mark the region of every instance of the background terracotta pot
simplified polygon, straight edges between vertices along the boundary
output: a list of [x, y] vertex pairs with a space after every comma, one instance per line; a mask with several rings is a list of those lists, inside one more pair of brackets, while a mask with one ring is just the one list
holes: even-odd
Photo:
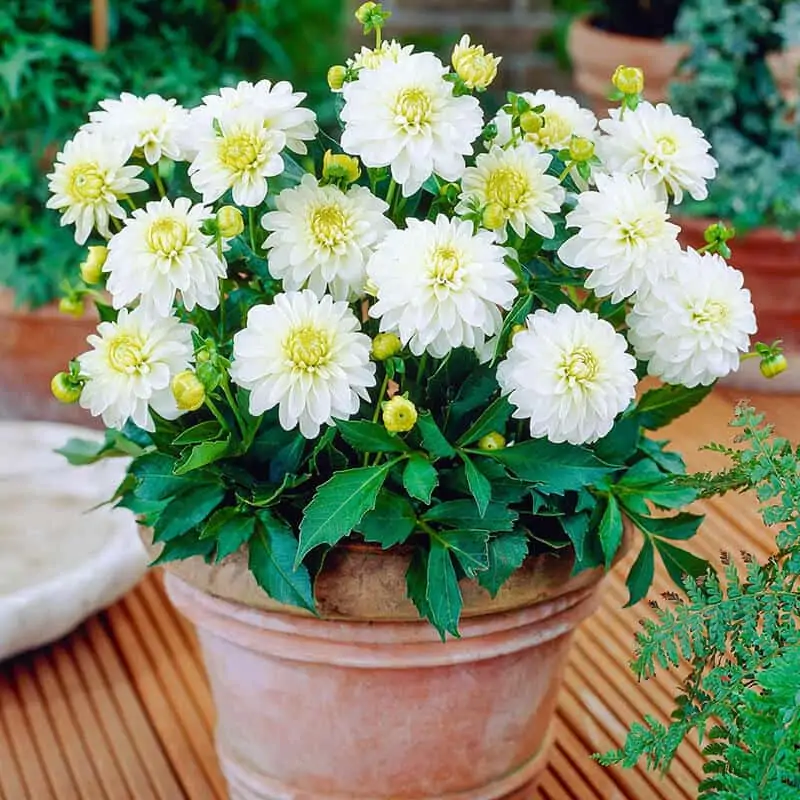
[[787, 102], [793, 103], [797, 101], [800, 90], [800, 47], [792, 47], [787, 50], [768, 54], [766, 60], [781, 94]]
[[54, 399], [50, 391], [50, 380], [55, 373], [64, 369], [71, 358], [87, 350], [86, 338], [95, 328], [97, 320], [94, 310], [87, 309], [85, 316], [79, 319], [61, 314], [53, 304], [32, 311], [14, 308], [13, 294], [8, 290], [0, 288], [0, 419], [36, 419], [90, 425], [92, 419], [86, 411], [77, 406], [65, 406]]
[[[757, 358], [744, 363], [741, 371], [725, 380], [728, 384], [768, 391], [795, 391], [800, 389], [800, 238], [788, 237], [776, 228], [758, 228], [731, 241], [732, 258], [730, 263], [744, 274], [745, 284], [751, 293], [758, 321], [757, 340], [768, 343], [781, 338], [791, 361], [789, 371], [774, 380], [766, 380], [760, 374]], [[707, 226], [716, 220], [686, 217], [673, 220], [682, 227], [681, 239], [684, 246], [701, 247], [704, 243], [703, 234]]]
[[246, 568], [246, 555], [238, 554], [213, 567], [197, 559], [167, 565], [166, 588], [175, 606], [196, 625], [218, 713], [216, 743], [233, 800], [328, 800], [410, 798], [417, 800], [484, 800], [528, 798], [544, 760], [550, 723], [572, 632], [598, 606], [601, 570], [570, 577], [571, 557], [543, 556], [529, 560], [493, 600], [472, 581], [461, 581], [465, 599], [460, 638], [443, 644], [406, 597], [405, 575], [409, 554], [359, 546], [333, 551], [316, 586], [321, 619], [274, 602], [256, 587]]
[[674, 79], [679, 63], [690, 52], [686, 45], [670, 43], [657, 39], [634, 37], [612, 33], [593, 26], [590, 17], [580, 17], [573, 22], [568, 36], [568, 51], [573, 64], [573, 77], [578, 88], [590, 99], [592, 108], [597, 113], [605, 116], [609, 107], [608, 94], [611, 88], [611, 79], [616, 67], [622, 64], [643, 68], [645, 76], [645, 97], [653, 103], [666, 101], [668, 93], [668, 85]]

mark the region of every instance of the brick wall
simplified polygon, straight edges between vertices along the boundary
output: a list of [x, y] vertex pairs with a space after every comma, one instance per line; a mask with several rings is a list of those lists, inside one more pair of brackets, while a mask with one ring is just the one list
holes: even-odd
[[559, 70], [551, 59], [538, 52], [538, 43], [542, 36], [552, 29], [553, 19], [549, 0], [385, 0], [385, 6], [394, 12], [386, 32], [389, 37], [415, 41], [432, 49], [441, 49], [445, 58], [461, 32], [470, 34], [473, 42], [484, 44], [491, 53], [503, 56], [499, 78], [499, 89], [513, 88], [518, 91], [551, 88], [564, 92], [569, 91], [569, 76]]

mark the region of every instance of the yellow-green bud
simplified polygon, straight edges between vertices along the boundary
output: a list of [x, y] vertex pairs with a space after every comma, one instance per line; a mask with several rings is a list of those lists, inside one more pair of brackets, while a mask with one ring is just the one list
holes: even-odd
[[347, 67], [340, 65], [334, 65], [329, 68], [327, 74], [327, 80], [329, 87], [332, 91], [340, 91], [342, 88], [345, 82], [347, 74]]
[[227, 239], [236, 237], [244, 231], [244, 222], [242, 213], [236, 206], [222, 206], [217, 213], [216, 219], [220, 236]]
[[382, 417], [385, 428], [391, 432], [407, 432], [413, 429], [417, 421], [418, 415], [415, 405], [405, 397], [400, 395], [396, 395], [383, 404]]
[[504, 448], [506, 444], [505, 438], [501, 433], [494, 431], [482, 437], [478, 442], [478, 448], [484, 450], [498, 450]]
[[644, 89], [644, 74], [641, 68], [621, 65], [616, 69], [612, 78], [612, 82], [615, 88], [626, 95], [638, 95], [642, 93]]
[[519, 121], [521, 129], [526, 133], [533, 134], [538, 133], [544, 125], [544, 120], [542, 116], [531, 110], [523, 111]]
[[378, 7], [378, 4], [374, 2], [366, 2], [361, 5], [358, 8], [355, 12], [355, 17], [358, 22], [362, 24], [366, 24], [370, 17], [372, 12]]
[[200, 408], [204, 404], [206, 393], [203, 385], [194, 372], [190, 370], [185, 370], [175, 375], [171, 382], [171, 389], [177, 405], [180, 410], [185, 411], [194, 411]]
[[481, 91], [486, 89], [495, 79], [501, 58], [490, 53], [486, 53], [482, 45], [472, 45], [468, 35], [464, 35], [452, 52], [451, 62], [456, 73], [467, 88]]
[[584, 162], [588, 161], [594, 156], [595, 146], [593, 142], [585, 137], [573, 136], [570, 142], [569, 147], [570, 158], [576, 162]]
[[60, 299], [58, 307], [60, 312], [78, 318], [82, 317], [84, 312], [84, 303], [82, 299], [73, 297], [64, 297]]
[[330, 182], [344, 181], [349, 184], [357, 181], [361, 174], [361, 171], [358, 159], [346, 154], [334, 154], [329, 149], [325, 154], [323, 160], [323, 178]]
[[377, 361], [384, 361], [389, 359], [400, 353], [402, 349], [402, 343], [398, 336], [393, 333], [378, 333], [372, 341], [371, 353], [373, 358]]
[[52, 378], [50, 386], [52, 393], [56, 399], [65, 404], [72, 404], [78, 401], [81, 395], [82, 389], [81, 384], [72, 379], [71, 375], [66, 372], [59, 372]]
[[485, 208], [482, 215], [482, 225], [489, 230], [496, 230], [502, 228], [506, 222], [507, 218], [506, 212], [500, 204], [496, 202], [490, 202]]
[[97, 284], [101, 282], [102, 278], [102, 269], [107, 257], [107, 247], [103, 246], [89, 246], [87, 258], [80, 264], [80, 271], [81, 277], [86, 284]]
[[760, 370], [763, 376], [770, 379], [775, 377], [785, 371], [788, 366], [787, 359], [783, 353], [777, 352], [763, 357], [760, 363]]
[[526, 330], [526, 326], [522, 324], [516, 323], [518, 324], [513, 325], [511, 329], [511, 338], [513, 339], [517, 334], [522, 332]]

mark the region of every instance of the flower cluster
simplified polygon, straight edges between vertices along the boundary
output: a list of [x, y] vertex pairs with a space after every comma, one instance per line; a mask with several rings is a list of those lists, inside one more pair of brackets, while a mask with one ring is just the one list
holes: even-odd
[[[452, 70], [434, 55], [379, 38], [384, 12], [371, 3], [366, 25], [378, 39], [328, 76], [340, 104], [341, 137], [318, 140], [315, 116], [288, 82], [241, 82], [188, 109], [154, 95], [106, 100], [56, 158], [49, 201], [80, 240], [98, 239], [82, 269], [83, 291], [97, 297], [103, 320], [89, 347], [53, 385], [113, 427], [160, 432], [153, 445], [176, 459], [176, 474], [230, 461], [234, 496], [285, 498], [315, 475], [332, 478], [348, 465], [391, 481], [389, 454], [412, 460], [400, 484], [414, 503], [431, 503], [441, 458], [453, 475], [441, 478], [442, 500], [468, 487], [484, 516], [494, 480], [507, 480], [506, 468], [541, 489], [535, 468], [511, 467], [515, 452], [528, 447], [578, 448], [569, 463], [583, 463], [597, 441], [621, 464], [635, 449], [615, 455], [603, 443], [625, 420], [635, 420], [638, 379], [647, 373], [690, 394], [735, 370], [757, 326], [742, 276], [709, 245], [706, 252], [683, 251], [669, 212], [686, 194], [702, 199], [716, 166], [702, 133], [665, 105], [653, 106], [637, 96], [600, 121], [574, 100], [545, 90], [510, 95], [498, 113], [487, 121], [475, 93], [492, 84], [500, 61], [464, 36], [452, 54]], [[247, 482], [243, 477], [264, 456], [268, 463]], [[376, 503], [377, 494], [359, 504], [361, 516]]]

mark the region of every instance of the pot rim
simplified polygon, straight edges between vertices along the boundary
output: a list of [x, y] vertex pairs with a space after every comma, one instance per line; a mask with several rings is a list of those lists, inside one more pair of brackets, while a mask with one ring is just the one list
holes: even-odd
[[689, 48], [687, 44], [670, 40], [665, 38], [636, 36], [616, 32], [604, 29], [594, 24], [597, 15], [586, 13], [577, 16], [570, 25], [586, 34], [615, 41], [617, 47], [625, 41], [635, 47], [645, 47], [649, 46], [655, 49], [675, 50], [688, 53]]

